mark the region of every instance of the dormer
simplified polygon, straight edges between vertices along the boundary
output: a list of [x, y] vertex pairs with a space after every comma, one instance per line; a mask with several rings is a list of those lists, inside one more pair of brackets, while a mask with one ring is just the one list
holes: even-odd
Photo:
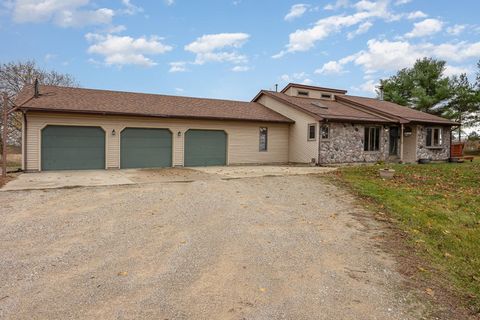
[[299, 97], [316, 99], [335, 100], [335, 95], [343, 95], [348, 92], [345, 90], [331, 88], [319, 87], [293, 83], [289, 83], [281, 92], [287, 95], [292, 96]]

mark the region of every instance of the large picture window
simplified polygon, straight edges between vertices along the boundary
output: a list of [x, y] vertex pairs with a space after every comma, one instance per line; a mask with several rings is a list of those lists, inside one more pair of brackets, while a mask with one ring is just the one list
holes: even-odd
[[380, 127], [365, 127], [364, 136], [364, 151], [377, 151], [379, 150], [380, 140]]
[[259, 133], [259, 151], [267, 151], [268, 143], [268, 128], [264, 127], [261, 127]]
[[429, 147], [440, 147], [442, 144], [442, 130], [443, 129], [439, 128], [427, 127], [429, 128], [426, 128], [427, 133], [426, 138], [426, 146]]

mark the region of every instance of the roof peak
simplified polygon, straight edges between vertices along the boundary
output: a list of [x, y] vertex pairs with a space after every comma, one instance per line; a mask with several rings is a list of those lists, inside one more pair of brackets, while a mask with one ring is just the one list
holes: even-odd
[[[94, 88], [78, 87], [66, 86], [52, 85], [48, 85], [40, 84], [40, 96], [41, 94], [41, 87], [62, 88], [76, 90], [81, 90], [101, 92], [115, 93], [124, 94], [145, 95], [165, 97], [182, 98], [195, 99], [206, 100], [210, 100], [230, 102], [241, 103], [245, 103], [247, 104], [252, 102], [248, 101], [240, 100], [227, 99], [215, 98], [199, 97], [179, 95], [173, 95], [157, 93], [148, 93], [144, 92], [126, 91], [122, 90], [102, 89]], [[34, 86], [32, 85], [26, 85], [29, 86]]]
[[293, 87], [297, 88], [315, 90], [340, 94], [346, 94], [348, 90], [332, 88], [316, 86], [308, 85], [297, 83], [293, 83], [291, 82], [280, 91], [281, 93], [285, 93], [289, 88]]

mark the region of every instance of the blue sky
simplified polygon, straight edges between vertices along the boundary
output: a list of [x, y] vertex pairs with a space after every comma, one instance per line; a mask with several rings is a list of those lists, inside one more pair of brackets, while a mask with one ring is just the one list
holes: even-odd
[[467, 72], [474, 76], [476, 62], [480, 57], [480, 1], [476, 0], [389, 0], [372, 1], [360, 0], [301, 1], [245, 0], [203, 1], [169, 0], [146, 1], [134, 0], [98, 1], [80, 0], [0, 0], [0, 62], [33, 59], [42, 67], [72, 74], [83, 87], [231, 99], [249, 100], [261, 89], [273, 89], [276, 82], [281, 87], [290, 81], [346, 89], [352, 94], [372, 96], [375, 83], [403, 67], [411, 66], [417, 57], [432, 56], [448, 61], [448, 74]]

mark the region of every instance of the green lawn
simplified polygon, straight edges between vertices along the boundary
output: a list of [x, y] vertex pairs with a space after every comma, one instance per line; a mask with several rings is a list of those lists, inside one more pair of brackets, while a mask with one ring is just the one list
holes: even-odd
[[396, 170], [396, 177], [392, 180], [381, 180], [377, 170], [386, 166], [363, 166], [340, 168], [336, 175], [357, 193], [372, 200], [376, 209], [391, 216], [401, 230], [410, 235], [409, 240], [427, 260], [434, 269], [465, 297], [467, 297], [473, 308], [480, 311], [480, 160], [461, 164], [448, 163], [421, 165], [386, 165]]

